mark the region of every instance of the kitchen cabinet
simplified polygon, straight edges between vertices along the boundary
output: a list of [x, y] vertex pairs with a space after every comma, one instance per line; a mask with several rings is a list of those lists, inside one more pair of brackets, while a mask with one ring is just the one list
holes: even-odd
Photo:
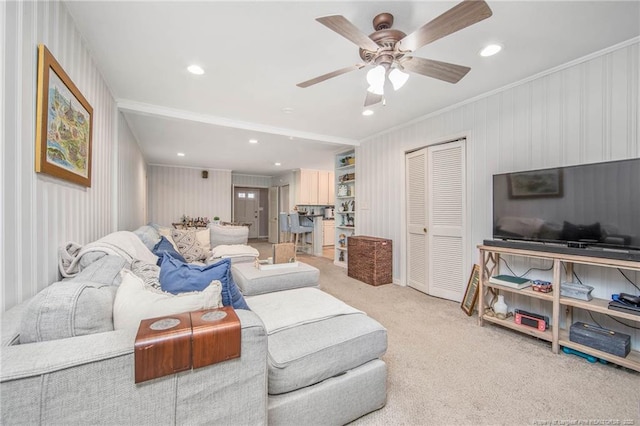
[[329, 171], [324, 171], [301, 169], [295, 172], [296, 194], [296, 204], [301, 205], [334, 205], [334, 190], [333, 186], [334, 177], [334, 173]]
[[335, 222], [332, 220], [323, 220], [323, 246], [330, 246], [334, 245], [335, 241]]

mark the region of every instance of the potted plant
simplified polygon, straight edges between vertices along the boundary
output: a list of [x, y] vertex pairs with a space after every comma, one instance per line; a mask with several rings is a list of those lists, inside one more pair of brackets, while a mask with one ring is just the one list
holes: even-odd
[[212, 222], [214, 224], [219, 224], [220, 222], [220, 218], [218, 216], [214, 216]]

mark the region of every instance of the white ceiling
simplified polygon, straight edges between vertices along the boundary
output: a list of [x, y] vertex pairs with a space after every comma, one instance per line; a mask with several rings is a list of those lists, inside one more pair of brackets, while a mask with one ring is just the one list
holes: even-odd
[[[471, 72], [456, 85], [414, 74], [400, 91], [387, 94], [387, 106], [378, 106], [373, 117], [361, 116], [367, 85], [367, 67], [304, 89], [295, 85], [319, 75], [361, 62], [357, 46], [315, 21], [316, 17], [340, 13], [367, 34], [374, 32], [370, 22], [377, 13], [390, 12], [395, 16], [394, 27], [408, 34], [455, 5], [456, 1], [389, 1], [313, 2], [307, 1], [169, 2], [77, 1], [65, 2], [140, 145], [148, 163], [230, 170], [235, 172], [271, 176], [296, 168], [333, 169], [332, 154], [368, 137], [433, 112], [521, 80], [640, 35], [640, 1], [488, 1], [494, 16], [417, 50], [413, 55], [468, 66]], [[490, 42], [503, 44], [503, 52], [486, 59], [477, 55], [481, 48]], [[190, 75], [185, 68], [194, 62], [206, 69], [203, 76]], [[248, 143], [250, 137], [260, 140], [256, 146]], [[284, 113], [282, 108], [292, 108], [292, 113]]]

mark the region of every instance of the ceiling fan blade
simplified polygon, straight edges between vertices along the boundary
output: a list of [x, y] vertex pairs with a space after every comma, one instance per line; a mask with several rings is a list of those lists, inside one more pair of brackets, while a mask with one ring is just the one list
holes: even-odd
[[493, 13], [485, 1], [465, 0], [444, 13], [403, 38], [399, 43], [399, 49], [402, 51], [414, 51], [425, 45], [469, 26], [490, 17]]
[[374, 52], [378, 50], [379, 46], [365, 34], [361, 31], [348, 20], [340, 15], [333, 15], [324, 17], [316, 18], [316, 20], [330, 29], [346, 38], [363, 49]]
[[352, 71], [357, 70], [363, 68], [366, 64], [361, 63], [351, 66], [347, 67], [328, 73], [306, 81], [297, 84], [298, 87], [305, 88], [310, 86], [324, 81], [329, 79], [346, 73]]
[[383, 98], [383, 95], [378, 95], [367, 91], [366, 98], [365, 97], [364, 107], [368, 107], [376, 104], [382, 102]]
[[469, 67], [443, 62], [416, 57], [409, 57], [400, 63], [403, 68], [409, 71], [455, 84], [461, 79], [470, 71]]

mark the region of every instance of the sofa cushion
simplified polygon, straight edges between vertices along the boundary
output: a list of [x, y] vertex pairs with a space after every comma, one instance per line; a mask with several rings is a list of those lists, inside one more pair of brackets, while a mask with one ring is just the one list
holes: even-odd
[[114, 299], [118, 286], [74, 279], [66, 281], [56, 282], [48, 286], [33, 297], [26, 306], [21, 322], [20, 343], [40, 342], [109, 331], [113, 330], [112, 312]]
[[249, 309], [242, 294], [233, 280], [230, 270], [230, 259], [224, 259], [216, 263], [203, 266], [185, 263], [178, 260], [169, 255], [165, 255], [160, 270], [160, 282], [162, 290], [174, 294], [178, 294], [187, 291], [196, 291], [201, 290], [207, 286], [212, 280], [219, 280], [222, 285], [222, 302], [224, 306], [231, 306], [235, 309]]
[[135, 235], [136, 234], [149, 250], [152, 250], [157, 243], [161, 237], [156, 228], [152, 226], [148, 225], [144, 225], [133, 231]]
[[282, 394], [321, 382], [326, 379], [343, 373], [380, 357], [387, 351], [387, 333], [385, 328], [376, 321], [364, 314], [349, 314], [335, 317], [282, 330], [268, 335], [268, 394]]
[[198, 240], [196, 235], [196, 231], [192, 230], [183, 230], [173, 229], [171, 236], [177, 247], [178, 251], [188, 263], [207, 259], [208, 253]]
[[234, 280], [244, 295], [248, 296], [303, 287], [317, 287], [319, 278], [319, 270], [312, 266], [298, 261], [298, 266], [292, 266], [273, 269], [259, 269], [252, 263], [241, 263], [233, 264], [231, 270]]
[[221, 282], [214, 280], [202, 291], [185, 293], [175, 295], [161, 291], [145, 285], [141, 278], [126, 269], [122, 271], [122, 282], [118, 288], [113, 305], [113, 320], [115, 329], [137, 329], [141, 320], [174, 314], [212, 308], [221, 307]]
[[223, 225], [217, 224], [209, 224], [211, 248], [220, 245], [247, 244], [249, 227], [245, 226]]
[[154, 264], [150, 264], [140, 260], [134, 260], [131, 264], [131, 271], [137, 276], [144, 282], [145, 286], [149, 286], [159, 290], [161, 290], [161, 286], [159, 280], [160, 267]]
[[159, 242], [154, 246], [152, 251], [158, 258], [157, 266], [160, 266], [162, 262], [163, 257], [165, 253], [169, 253], [175, 258], [180, 260], [186, 262], [185, 258], [176, 250], [172, 242], [170, 242], [168, 238], [164, 236], [162, 236]]
[[121, 276], [120, 272], [126, 264], [126, 260], [120, 256], [114, 255], [106, 255], [101, 257], [83, 269], [75, 276], [70, 280], [75, 281], [98, 283], [108, 285], [119, 285], [121, 281]]

